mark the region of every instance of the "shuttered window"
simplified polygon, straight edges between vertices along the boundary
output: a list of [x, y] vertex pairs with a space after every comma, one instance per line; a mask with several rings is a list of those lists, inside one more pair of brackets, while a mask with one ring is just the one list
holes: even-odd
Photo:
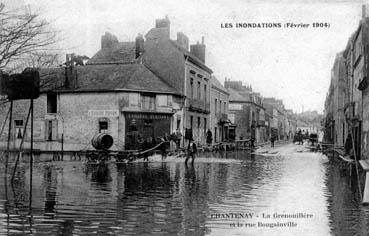
[[46, 126], [45, 124], [46, 130], [45, 128], [46, 134], [46, 140], [49, 141], [56, 141], [57, 139], [57, 120], [46, 120]]

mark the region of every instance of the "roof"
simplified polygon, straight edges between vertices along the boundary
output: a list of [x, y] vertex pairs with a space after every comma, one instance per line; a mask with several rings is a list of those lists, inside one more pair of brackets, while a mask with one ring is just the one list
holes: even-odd
[[198, 66], [202, 69], [206, 71], [211, 74], [213, 72], [210, 68], [206, 66], [204, 62], [203, 62], [194, 55], [176, 43], [177, 42], [173, 40], [169, 40], [176, 49], [183, 53], [184, 56], [189, 58], [190, 61]]
[[135, 43], [136, 42], [119, 42], [114, 44], [110, 47], [101, 48], [86, 64], [88, 65], [91, 64], [102, 64], [121, 63], [125, 63], [134, 62], [136, 58]]
[[229, 92], [220, 82], [215, 76], [212, 76], [211, 81], [212, 87], [213, 87], [219, 90], [225, 92], [223, 93], [229, 94]]
[[250, 102], [249, 98], [241, 95], [240, 93], [235, 90], [231, 88], [228, 88], [229, 94], [230, 94], [229, 101], [232, 102]]
[[64, 86], [65, 80], [65, 67], [59, 67], [55, 68], [40, 68], [38, 69], [40, 77], [40, 92], [45, 92], [49, 90], [53, 90], [62, 88]]
[[[74, 67], [77, 73], [75, 73], [78, 86], [72, 89], [64, 88], [58, 89], [59, 92], [92, 92], [129, 90], [134, 91], [140, 91], [156, 93], [171, 94], [179, 94], [176, 90], [162, 79], [156, 75], [143, 64], [101, 64], [95, 65], [78, 66]], [[65, 70], [65, 68], [52, 68], [58, 73], [60, 69]], [[62, 79], [58, 76], [57, 78], [64, 81], [66, 77], [62, 77]]]

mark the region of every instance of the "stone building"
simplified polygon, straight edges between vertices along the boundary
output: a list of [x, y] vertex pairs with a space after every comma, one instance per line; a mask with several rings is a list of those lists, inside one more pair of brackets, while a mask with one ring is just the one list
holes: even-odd
[[[143, 140], [149, 142], [155, 138], [173, 132], [173, 115], [178, 108], [182, 98], [173, 87], [158, 77], [143, 64], [121, 64], [94, 64], [62, 68], [57, 68], [41, 70], [43, 81], [63, 81], [64, 86], [46, 89], [39, 98], [35, 100], [35, 123], [34, 128], [35, 148], [42, 150], [61, 150], [63, 145], [63, 150], [72, 150], [91, 149], [90, 141], [95, 134], [104, 132], [110, 134], [114, 140], [113, 149], [133, 149], [137, 143], [134, 138], [135, 130], [139, 132]], [[28, 108], [28, 101], [14, 101], [15, 106], [13, 122], [14, 128], [12, 137], [14, 148], [18, 146], [21, 138], [18, 131], [24, 125]], [[7, 107], [3, 105], [1, 114], [3, 114], [1, 120], [5, 116]], [[29, 140], [30, 133], [28, 129], [26, 142]], [[6, 136], [2, 135], [3, 142]]]
[[230, 121], [237, 125], [236, 131], [236, 135], [237, 139], [247, 139], [254, 138], [257, 143], [266, 141], [265, 116], [265, 111], [260, 94], [253, 92], [251, 86], [244, 86], [241, 81], [237, 81], [225, 80], [225, 87], [230, 92], [229, 105], [229, 113]]
[[283, 102], [280, 100], [273, 98], [264, 98], [263, 103], [267, 113], [269, 114], [270, 133], [269, 137], [269, 139], [272, 135], [276, 140], [283, 139], [285, 132], [285, 115], [283, 109], [284, 109]]
[[[35, 101], [37, 110], [35, 130], [38, 142], [36, 148], [44, 150], [60, 150], [62, 143], [65, 150], [79, 150], [88, 146], [93, 135], [99, 132], [106, 132], [111, 133], [115, 141], [115, 148], [135, 148], [138, 132], [145, 141], [151, 141], [156, 137], [172, 133], [179, 129], [184, 136], [186, 130], [191, 131], [193, 139], [201, 145], [206, 143], [206, 132], [209, 127], [210, 111], [210, 83], [212, 71], [205, 63], [205, 50], [204, 37], [200, 43], [189, 45], [189, 39], [182, 33], [177, 33], [177, 40], [170, 40], [170, 22], [168, 18], [156, 20], [155, 27], [149, 30], [145, 37], [139, 34], [133, 42], [121, 42], [112, 34], [107, 32], [101, 38], [101, 49], [89, 60], [85, 66], [70, 66], [70, 61], [65, 62], [69, 66], [49, 69], [40, 69], [44, 81], [52, 81], [47, 83], [49, 87], [44, 90], [40, 98]], [[14, 127], [17, 134], [24, 124], [24, 114], [20, 116], [20, 111], [15, 111], [22, 119], [15, 116]], [[16, 102], [16, 108], [26, 112], [26, 101]], [[1, 118], [5, 119], [6, 107], [2, 107]]]
[[368, 36], [369, 32], [369, 19], [366, 13], [366, 7], [363, 5], [363, 16], [356, 31], [351, 35], [343, 52], [337, 55], [333, 66], [331, 82], [327, 95], [325, 103], [325, 111], [324, 115], [325, 133], [324, 135], [325, 141], [333, 143], [340, 146], [344, 145], [347, 139], [348, 134], [352, 134], [355, 150], [358, 157], [365, 158], [369, 153], [369, 146], [368, 142], [369, 136], [369, 111], [368, 84], [368, 56], [367, 47], [369, 40]]
[[332, 70], [331, 80], [333, 92], [332, 100], [333, 109], [334, 131], [334, 142], [336, 145], [343, 146], [344, 144], [347, 133], [347, 126], [344, 112], [346, 93], [346, 85], [347, 75], [345, 63], [345, 59], [343, 58], [342, 53], [338, 53], [336, 57]]
[[209, 128], [210, 110], [210, 83], [212, 71], [205, 63], [206, 55], [204, 37], [200, 43], [189, 45], [189, 40], [187, 36], [181, 32], [177, 33], [177, 40], [170, 40], [170, 22], [168, 18], [157, 20], [155, 28], [152, 28], [145, 36], [143, 59], [144, 63], [154, 72], [178, 91], [178, 93], [185, 97], [181, 104], [180, 109], [174, 118], [175, 128], [179, 128], [183, 134], [186, 129], [192, 131], [193, 139], [200, 145], [206, 144], [206, 132]]
[[[216, 77], [212, 76], [211, 81], [210, 111], [211, 109], [210, 116], [210, 129], [212, 133], [213, 137], [213, 142], [218, 143], [216, 142], [221, 142], [229, 140], [229, 139], [234, 140], [235, 131], [235, 127], [231, 124], [228, 118], [229, 92], [222, 85], [217, 79]], [[229, 132], [231, 132], [231, 137], [229, 136]]]

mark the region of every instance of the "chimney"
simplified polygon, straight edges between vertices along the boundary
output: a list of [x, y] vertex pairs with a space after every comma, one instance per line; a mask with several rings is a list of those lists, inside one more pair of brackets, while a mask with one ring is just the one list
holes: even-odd
[[187, 50], [185, 51], [189, 51], [189, 39], [185, 34], [181, 32], [177, 32], [177, 44], [181, 46], [183, 48]]
[[164, 19], [156, 19], [156, 26], [154, 27], [159, 28], [170, 28], [170, 21], [167, 15]]
[[202, 37], [202, 43], [197, 42], [197, 44], [191, 45], [190, 48], [190, 52], [204, 63], [205, 63], [205, 51], [206, 47], [204, 43], [204, 37]]
[[137, 34], [139, 35], [136, 38], [136, 46], [135, 50], [136, 54], [136, 58], [137, 58], [144, 53], [144, 39], [142, 35], [141, 34]]
[[169, 40], [170, 38], [170, 22], [167, 16], [166, 18], [162, 19], [157, 19], [156, 22], [155, 28], [152, 28], [145, 36], [147, 45], [148, 45], [149, 48], [151, 42], [155, 42], [165, 40]]
[[108, 48], [117, 43], [118, 43], [118, 40], [116, 36], [108, 32], [105, 32], [105, 36], [104, 34], [101, 38], [101, 48]]

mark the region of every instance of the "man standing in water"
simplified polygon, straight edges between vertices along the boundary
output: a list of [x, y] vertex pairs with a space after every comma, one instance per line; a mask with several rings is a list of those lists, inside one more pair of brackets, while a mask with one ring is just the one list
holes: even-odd
[[274, 148], [275, 137], [272, 135], [270, 139], [272, 149], [273, 148]]
[[192, 158], [191, 164], [193, 165], [194, 163], [195, 156], [197, 152], [197, 147], [193, 140], [194, 139], [190, 139], [190, 141], [188, 145], [187, 152], [186, 160], [185, 161], [185, 165], [187, 165], [187, 162], [190, 157]]

